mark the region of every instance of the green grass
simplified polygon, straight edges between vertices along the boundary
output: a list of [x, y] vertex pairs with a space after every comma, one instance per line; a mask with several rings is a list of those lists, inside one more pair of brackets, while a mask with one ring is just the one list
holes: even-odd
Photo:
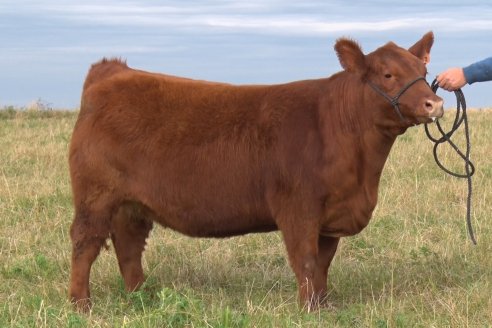
[[[113, 250], [103, 251], [93, 267], [91, 285], [94, 308], [88, 316], [74, 311], [67, 297], [71, 245], [68, 233], [73, 214], [67, 163], [67, 147], [76, 117], [75, 112], [33, 112], [4, 109], [0, 114], [0, 327], [492, 327], [492, 221], [491, 217], [492, 201], [492, 111], [470, 112], [472, 155], [477, 171], [474, 177], [473, 221], [479, 245], [473, 246], [468, 237], [465, 222], [466, 181], [445, 175], [434, 163], [431, 145], [421, 127], [411, 129], [397, 141], [383, 173], [378, 206], [368, 227], [358, 236], [343, 239], [329, 274], [330, 301], [334, 307], [307, 314], [297, 307], [295, 278], [285, 259], [285, 252], [281, 237], [278, 233], [251, 235], [223, 240], [207, 239], [192, 239], [159, 227], [153, 229], [144, 258], [144, 266], [148, 279], [143, 290], [130, 294], [125, 292]], [[441, 154], [446, 164], [460, 170], [464, 166], [451, 151], [445, 150]], [[447, 113], [447, 122], [452, 121], [452, 113]]]

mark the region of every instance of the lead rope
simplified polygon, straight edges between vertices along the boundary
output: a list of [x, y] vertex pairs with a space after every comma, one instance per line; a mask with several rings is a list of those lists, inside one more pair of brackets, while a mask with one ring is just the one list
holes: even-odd
[[[475, 168], [473, 164], [470, 160], [470, 140], [467, 115], [466, 110], [466, 104], [464, 95], [460, 88], [453, 93], [456, 95], [457, 107], [455, 119], [452, 127], [450, 131], [446, 133], [443, 130], [438, 119], [435, 123], [442, 136], [437, 139], [432, 136], [429, 131], [428, 124], [425, 124], [425, 131], [428, 137], [434, 144], [433, 150], [434, 158], [437, 164], [442, 170], [451, 175], [458, 178], [466, 178], [468, 183], [467, 209], [466, 214], [466, 220], [468, 232], [471, 240], [474, 245], [477, 244], [471, 222], [471, 211], [472, 189], [472, 180], [471, 178], [475, 172]], [[445, 142], [449, 143], [456, 152], [465, 162], [465, 174], [456, 173], [451, 171], [441, 163], [437, 155], [437, 150], [438, 146]], [[463, 122], [464, 124], [466, 142], [466, 149], [465, 154], [451, 141], [451, 137]], [[431, 88], [435, 94], [439, 87], [436, 78], [432, 83]]]

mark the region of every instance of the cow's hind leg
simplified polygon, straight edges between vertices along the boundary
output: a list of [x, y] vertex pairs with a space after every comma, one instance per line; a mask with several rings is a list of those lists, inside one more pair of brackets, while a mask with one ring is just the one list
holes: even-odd
[[71, 226], [70, 233], [72, 244], [71, 275], [70, 291], [69, 292], [71, 301], [76, 305], [77, 309], [84, 311], [88, 311], [91, 305], [90, 299], [89, 282], [90, 271], [92, 265], [109, 235], [109, 229], [111, 216], [111, 212], [109, 208], [98, 211], [90, 210], [86, 208], [76, 206], [74, 220]]
[[151, 220], [146, 218], [145, 211], [136, 204], [127, 204], [122, 206], [113, 218], [111, 226], [111, 236], [115, 249], [121, 274], [122, 274], [125, 284], [126, 291], [133, 291], [139, 288], [143, 283], [145, 279], [141, 261], [142, 256], [145, 246], [145, 242], [153, 225]]
[[318, 251], [317, 262], [314, 279], [314, 289], [317, 293], [316, 297], [319, 301], [320, 305], [326, 303], [327, 289], [327, 277], [328, 269], [336, 252], [339, 241], [339, 238], [324, 236], [319, 235], [318, 244]]

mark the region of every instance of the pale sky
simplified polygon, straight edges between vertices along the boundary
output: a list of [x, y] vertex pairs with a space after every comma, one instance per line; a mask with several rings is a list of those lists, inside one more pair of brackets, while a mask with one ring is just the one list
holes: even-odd
[[[262, 83], [279, 83], [327, 76], [342, 70], [332, 47], [338, 37], [347, 36], [358, 40], [366, 54], [390, 40], [408, 48], [430, 29], [435, 33], [435, 39], [428, 77], [429, 83], [440, 72], [450, 66], [465, 66], [475, 61], [492, 56], [492, 2], [488, 0], [401, 1], [385, 0], [368, 1], [322, 0], [288, 1], [272, 0], [232, 1], [228, 0], [108, 1], [87, 0], [83, 2], [47, 0], [0, 0], [0, 107], [11, 105], [24, 106], [39, 98], [57, 108], [78, 109], [83, 81], [90, 65], [104, 57], [120, 57], [127, 60], [129, 66], [146, 70], [201, 79], [239, 84]], [[492, 82], [467, 86], [463, 89], [469, 107], [492, 107]], [[444, 95], [449, 107], [455, 106], [452, 98]]]

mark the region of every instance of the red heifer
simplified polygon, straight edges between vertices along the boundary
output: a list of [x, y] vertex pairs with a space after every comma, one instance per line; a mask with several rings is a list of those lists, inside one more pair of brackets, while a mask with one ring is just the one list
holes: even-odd
[[146, 239], [154, 222], [192, 237], [226, 237], [255, 232], [281, 231], [291, 266], [296, 276], [301, 304], [311, 309], [324, 301], [327, 291], [327, 272], [341, 237], [357, 234], [367, 225], [376, 205], [381, 172], [395, 139], [413, 125], [432, 121], [443, 115], [442, 100], [434, 94], [424, 79], [434, 35], [430, 32], [407, 50], [391, 42], [365, 56], [357, 43], [349, 39], [339, 39], [334, 47], [344, 70], [328, 78], [277, 85], [259, 85], [239, 86], [193, 80], [131, 69], [122, 61], [104, 59], [91, 67], [84, 85], [80, 113], [72, 136], [69, 159], [75, 215], [71, 228], [72, 252], [70, 297], [80, 310], [90, 307], [89, 278], [91, 267], [108, 237], [112, 239], [126, 288], [132, 292], [144, 282], [141, 259]]

